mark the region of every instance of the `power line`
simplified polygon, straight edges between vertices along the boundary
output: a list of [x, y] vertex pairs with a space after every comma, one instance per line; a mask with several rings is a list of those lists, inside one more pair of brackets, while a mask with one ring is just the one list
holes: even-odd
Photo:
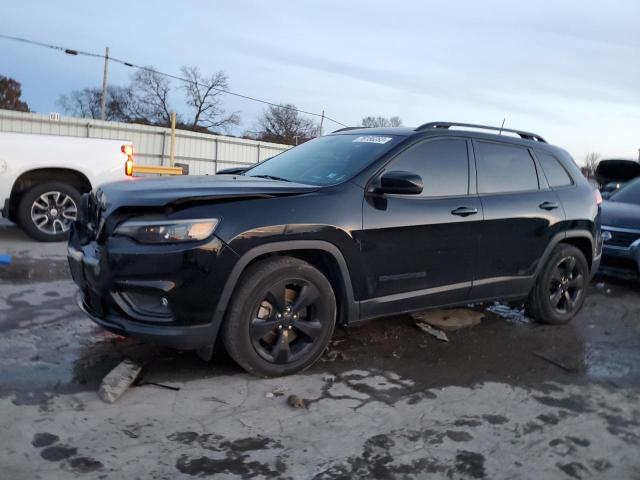
[[[79, 55], [97, 58], [121, 64], [125, 66], [142, 70], [161, 75], [176, 80], [209, 88], [209, 85], [202, 84], [189, 79], [157, 70], [153, 68], [140, 65], [110, 56], [108, 57], [102, 54], [80, 50], [67, 48], [56, 45], [8, 35], [0, 34], [0, 39], [10, 40], [51, 49], [71, 55]], [[218, 88], [210, 88], [221, 93], [272, 106], [326, 119], [346, 128], [348, 126], [326, 115], [281, 105], [254, 97]]]

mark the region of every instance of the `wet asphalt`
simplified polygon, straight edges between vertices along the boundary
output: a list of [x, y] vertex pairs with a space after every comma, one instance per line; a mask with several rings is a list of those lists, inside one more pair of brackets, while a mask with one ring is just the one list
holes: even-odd
[[[594, 278], [584, 308], [573, 322], [563, 326], [541, 325], [523, 315], [503, 316], [486, 311], [486, 304], [472, 307], [484, 314], [480, 325], [448, 333], [450, 342], [441, 342], [419, 330], [409, 315], [378, 319], [360, 327], [337, 329], [327, 355], [305, 373], [282, 380], [259, 380], [247, 376], [219, 348], [208, 363], [193, 353], [175, 351], [108, 334], [85, 318], [75, 304], [75, 288], [69, 277], [63, 244], [44, 245], [28, 241], [14, 227], [0, 224], [0, 249], [13, 254], [13, 265], [0, 267], [0, 351], [4, 363], [0, 376], [0, 432], [3, 436], [0, 463], [8, 465], [15, 478], [85, 478], [118, 478], [124, 459], [107, 455], [132, 439], [125, 432], [151, 430], [147, 455], [165, 456], [178, 445], [185, 450], [156, 471], [156, 478], [189, 478], [217, 474], [231, 478], [294, 478], [307, 477], [328, 478], [524, 478], [640, 478], [640, 441], [640, 283], [634, 276], [604, 273]], [[234, 410], [225, 413], [243, 426], [208, 432], [201, 418], [196, 429], [153, 422], [164, 417], [175, 423], [175, 404], [163, 411], [164, 400], [180, 394], [196, 413], [204, 405], [200, 389], [210, 390], [211, 396], [233, 405], [233, 392], [247, 384], [253, 385], [243, 402], [258, 402], [250, 412]], [[133, 388], [92, 431], [108, 430], [121, 419], [120, 434], [88, 440], [86, 453], [79, 452], [87, 431], [77, 424], [90, 423], [105, 412], [95, 393], [103, 377], [125, 357], [145, 363], [139, 386]], [[311, 430], [303, 425], [284, 436], [282, 424], [292, 413], [284, 403], [269, 413], [280, 426], [277, 432], [252, 429], [249, 417], [280, 396], [276, 385], [287, 385], [282, 391], [306, 393], [308, 418], [318, 416]], [[288, 440], [298, 438], [331, 439], [332, 428], [322, 422], [338, 411], [346, 411], [359, 434], [345, 441], [337, 453], [325, 448], [322, 458], [307, 457]], [[418, 407], [440, 410], [439, 397], [453, 394], [460, 411], [444, 410], [433, 416], [431, 428], [424, 428], [425, 410], [421, 409], [420, 424], [402, 415]], [[144, 402], [153, 395], [157, 414], [131, 415], [130, 401]], [[576, 428], [561, 426], [566, 418], [583, 421], [586, 426], [595, 417], [604, 423], [590, 427], [580, 436], [569, 434]], [[488, 439], [498, 442], [490, 450], [466, 446], [483, 427]], [[534, 445], [542, 459], [538, 465], [526, 455], [527, 443], [520, 436], [528, 434], [541, 436]], [[148, 463], [135, 456], [128, 465], [130, 474], [144, 479]], [[369, 420], [380, 414], [394, 419], [386, 427]], [[509, 454], [508, 466], [491, 458], [503, 450]], [[511, 427], [518, 417], [528, 416], [529, 407], [540, 414]], [[422, 450], [408, 454], [401, 444], [414, 446], [419, 439]], [[597, 440], [603, 442], [594, 453], [585, 453]], [[473, 393], [489, 398], [479, 404]], [[270, 450], [270, 460], [259, 456]], [[265, 388], [277, 393], [265, 397]], [[185, 396], [193, 388], [199, 395]], [[87, 411], [101, 412], [88, 418]], [[66, 423], [68, 429], [53, 431]], [[400, 462], [409, 454], [411, 462]]]

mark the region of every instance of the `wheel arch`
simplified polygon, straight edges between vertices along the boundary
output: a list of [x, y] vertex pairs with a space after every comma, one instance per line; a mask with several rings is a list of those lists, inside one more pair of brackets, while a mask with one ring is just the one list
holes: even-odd
[[593, 237], [590, 231], [586, 230], [573, 230], [558, 233], [553, 237], [547, 246], [536, 269], [536, 276], [540, 273], [553, 250], [558, 244], [565, 244], [572, 245], [581, 250], [587, 260], [587, 262], [590, 270], [593, 266], [594, 254], [594, 244]]
[[213, 322], [216, 332], [222, 324], [233, 293], [242, 274], [249, 266], [261, 260], [272, 256], [285, 255], [290, 256], [304, 260], [316, 267], [328, 278], [336, 295], [339, 323], [345, 324], [358, 318], [358, 305], [355, 300], [351, 278], [347, 264], [340, 250], [333, 244], [325, 241], [313, 240], [297, 240], [268, 243], [253, 248], [242, 255], [232, 270], [224, 287], [214, 314]]
[[73, 169], [53, 167], [43, 167], [26, 171], [19, 175], [13, 184], [9, 198], [9, 219], [15, 221], [18, 206], [23, 195], [31, 188], [39, 184], [47, 182], [56, 181], [66, 183], [77, 189], [81, 194], [88, 192], [92, 189], [91, 181], [80, 171]]

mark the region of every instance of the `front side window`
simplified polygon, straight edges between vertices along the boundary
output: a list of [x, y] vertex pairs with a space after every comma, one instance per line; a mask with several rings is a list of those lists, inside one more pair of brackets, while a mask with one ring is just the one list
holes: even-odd
[[344, 134], [319, 137], [282, 153], [264, 162], [245, 172], [245, 176], [271, 178], [313, 185], [333, 185], [347, 180], [372, 163], [401, 141], [405, 137], [393, 135], [381, 135]]
[[568, 173], [556, 158], [550, 154], [536, 149], [535, 154], [541, 165], [548, 182], [551, 187], [560, 187], [572, 185], [572, 180]]
[[386, 171], [396, 170], [414, 173], [421, 176], [423, 183], [422, 197], [457, 196], [468, 194], [469, 174], [467, 144], [466, 140], [460, 139], [442, 139], [423, 142], [404, 151], [385, 168]]
[[475, 145], [477, 160], [478, 192], [482, 194], [526, 191], [537, 190], [539, 186], [535, 164], [527, 148], [510, 145], [477, 141]]

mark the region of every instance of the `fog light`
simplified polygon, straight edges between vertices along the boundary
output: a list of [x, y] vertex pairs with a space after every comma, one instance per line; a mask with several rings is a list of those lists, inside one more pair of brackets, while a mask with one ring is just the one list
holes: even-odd
[[143, 293], [126, 291], [128, 292], [115, 292], [111, 295], [121, 309], [128, 315], [135, 319], [147, 321], [164, 322], [173, 321], [173, 316], [167, 298]]
[[601, 233], [603, 241], [604, 242], [610, 241], [612, 238], [612, 233], [609, 231], [603, 230]]

